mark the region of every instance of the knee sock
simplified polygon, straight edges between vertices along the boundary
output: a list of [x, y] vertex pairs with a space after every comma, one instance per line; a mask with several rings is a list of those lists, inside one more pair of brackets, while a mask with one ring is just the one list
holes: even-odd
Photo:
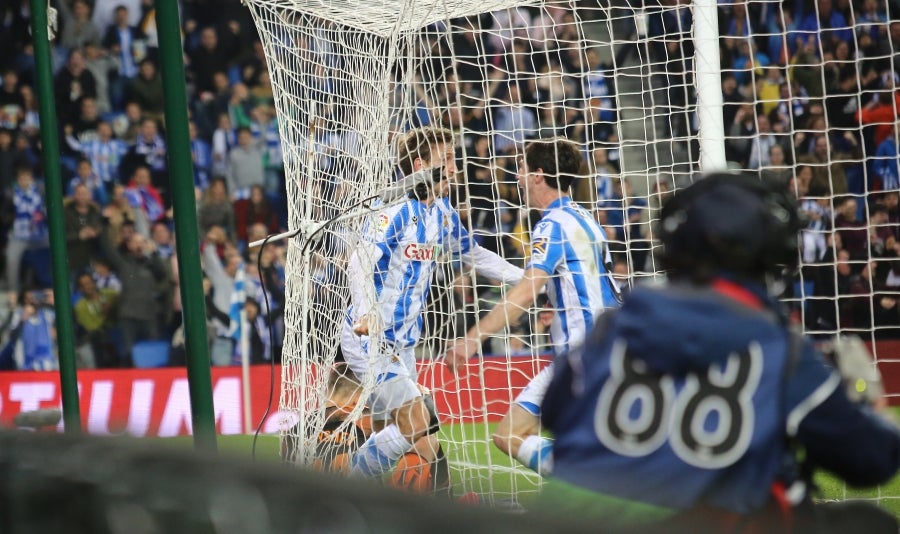
[[358, 450], [351, 461], [351, 474], [372, 477], [378, 477], [391, 470], [396, 463], [413, 445], [401, 434], [396, 424], [392, 424], [373, 434]]
[[448, 461], [440, 443], [439, 442], [436, 457], [431, 467], [435, 493], [445, 493], [449, 495], [451, 491], [449, 465]]
[[516, 457], [520, 462], [541, 475], [549, 475], [552, 471], [553, 458], [552, 457], [552, 440], [537, 435], [533, 435], [526, 438], [520, 446]]

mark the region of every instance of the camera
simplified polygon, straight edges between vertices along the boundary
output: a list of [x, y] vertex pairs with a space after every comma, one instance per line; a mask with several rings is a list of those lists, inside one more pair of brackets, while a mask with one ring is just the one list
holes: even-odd
[[859, 337], [837, 335], [819, 346], [826, 359], [832, 363], [841, 376], [847, 395], [852, 401], [873, 404], [880, 400], [885, 393], [881, 374], [868, 349]]

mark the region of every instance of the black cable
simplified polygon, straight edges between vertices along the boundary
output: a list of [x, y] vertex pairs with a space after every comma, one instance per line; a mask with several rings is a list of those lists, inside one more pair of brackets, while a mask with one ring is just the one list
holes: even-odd
[[[261, 260], [265, 247], [276, 234], [270, 234], [265, 238], [260, 246], [257, 258], [258, 275], [265, 304], [266, 314], [265, 318], [269, 333], [270, 345], [272, 352], [270, 356], [270, 375], [269, 394], [265, 410], [255, 430], [251, 447], [251, 460], [256, 461], [256, 446], [261, 429], [269, 414], [274, 395], [275, 369], [275, 360], [274, 355], [275, 341], [274, 330]], [[350, 211], [380, 197], [380, 195], [374, 195], [363, 199], [352, 205], [345, 211], [329, 219], [322, 224], [307, 237], [300, 252], [301, 259], [305, 255], [310, 245], [314, 241], [314, 237], [335, 221]], [[285, 240], [294, 237], [300, 234], [302, 227], [284, 237]]]

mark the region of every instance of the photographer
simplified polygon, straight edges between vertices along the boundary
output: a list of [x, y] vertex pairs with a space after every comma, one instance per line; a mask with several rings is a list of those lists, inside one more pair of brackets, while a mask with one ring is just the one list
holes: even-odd
[[[900, 468], [900, 432], [866, 404], [875, 398], [849, 399], [847, 383], [803, 335], [791, 328], [777, 298], [785, 274], [797, 266], [799, 221], [796, 203], [791, 196], [768, 189], [758, 178], [714, 173], [676, 194], [662, 208], [657, 234], [663, 245], [662, 262], [668, 273], [668, 285], [635, 287], [618, 311], [607, 313], [587, 340], [583, 350], [556, 358], [557, 371], [542, 407], [543, 422], [554, 433], [555, 481], [545, 486], [545, 498], [558, 510], [591, 510], [604, 524], [659, 522], [665, 532], [897, 532], [897, 519], [869, 503], [812, 504], [812, 471], [821, 467], [854, 486], [872, 486], [888, 481]], [[861, 374], [850, 380], [853, 389], [877, 391], [878, 377]], [[843, 365], [848, 351], [836, 347], [837, 367], [849, 376], [852, 365]]]

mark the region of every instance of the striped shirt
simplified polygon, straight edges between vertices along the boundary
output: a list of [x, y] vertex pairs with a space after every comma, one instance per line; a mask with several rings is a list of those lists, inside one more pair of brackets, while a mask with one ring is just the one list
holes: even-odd
[[116, 183], [119, 178], [118, 171], [121, 160], [128, 150], [127, 144], [119, 140], [113, 139], [105, 141], [98, 139], [94, 139], [81, 143], [80, 150], [84, 156], [90, 160], [95, 173], [105, 184]]
[[194, 185], [204, 191], [209, 188], [210, 170], [212, 163], [212, 153], [209, 144], [200, 139], [193, 139], [190, 143], [194, 169]]
[[553, 276], [547, 286], [547, 292], [556, 314], [551, 324], [550, 333], [556, 353], [561, 354], [583, 343], [587, 333], [592, 330], [597, 318], [605, 309], [618, 306], [617, 294], [606, 266], [612, 263], [605, 232], [590, 214], [567, 197], [563, 197], [550, 204], [532, 233], [530, 261], [525, 270], [532, 268], [540, 269]]
[[12, 238], [18, 241], [28, 241], [37, 242], [46, 241], [48, 237], [48, 228], [46, 222], [46, 215], [42, 192], [36, 183], [32, 183], [28, 188], [22, 189], [17, 183], [13, 189], [13, 200], [15, 211], [13, 226]]
[[[458, 214], [450, 206], [446, 198], [435, 201], [431, 206], [413, 199], [401, 204], [390, 207], [368, 221], [363, 230], [364, 239], [377, 248], [377, 260], [372, 274], [379, 313], [385, 323], [385, 339], [398, 350], [414, 346], [419, 340], [423, 324], [422, 312], [430, 289], [432, 275], [440, 255], [445, 250], [467, 254], [474, 247], [471, 238], [460, 222]], [[355, 316], [351, 307], [350, 316]]]

